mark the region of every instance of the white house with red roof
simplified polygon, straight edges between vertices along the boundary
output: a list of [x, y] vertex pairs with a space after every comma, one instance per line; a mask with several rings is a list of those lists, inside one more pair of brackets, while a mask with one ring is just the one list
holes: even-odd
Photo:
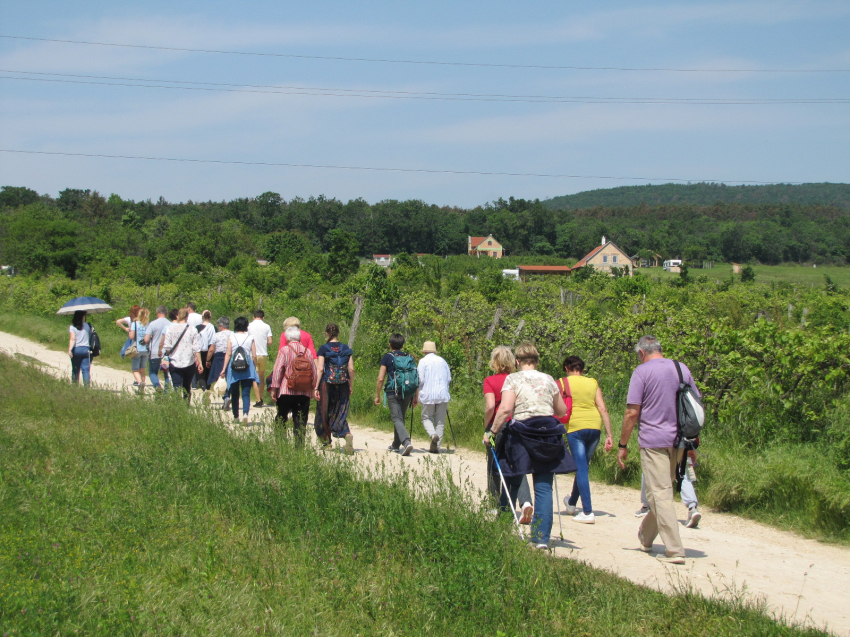
[[385, 267], [389, 267], [392, 262], [392, 258], [390, 254], [373, 254], [373, 259], [374, 263], [380, 266]]
[[627, 268], [630, 277], [633, 273], [634, 263], [628, 255], [611, 241], [607, 241], [603, 235], [601, 244], [595, 248], [572, 267], [572, 271], [587, 265], [592, 265], [594, 269], [611, 274], [612, 268]]
[[487, 256], [493, 258], [502, 258], [504, 253], [502, 245], [490, 235], [483, 237], [478, 237], [468, 236], [468, 254], [471, 256]]

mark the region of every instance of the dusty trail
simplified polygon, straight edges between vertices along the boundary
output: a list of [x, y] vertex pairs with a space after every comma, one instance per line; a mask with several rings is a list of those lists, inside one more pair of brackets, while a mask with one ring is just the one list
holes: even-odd
[[[566, 513], [561, 516], [565, 540], [553, 540], [555, 556], [578, 559], [638, 583], [664, 591], [685, 584], [707, 595], [743, 594], [765, 600], [772, 614], [826, 628], [850, 636], [850, 549], [828, 545], [732, 515], [704, 509], [699, 529], [680, 528], [687, 555], [687, 566], [667, 566], [638, 550], [637, 532], [638, 521], [633, 514], [639, 506], [639, 494], [633, 489], [593, 483], [592, 489], [596, 518], [595, 525], [576, 524]], [[356, 425], [351, 427], [355, 437], [356, 461], [405, 465], [413, 471], [422, 471], [434, 461], [448, 463], [456, 480], [466, 482], [474, 489], [484, 490], [486, 466], [484, 452], [463, 449], [441, 454], [438, 459], [426, 452], [427, 446], [421, 438], [410, 457], [404, 458], [385, 451], [393, 435]], [[40, 364], [46, 372], [67, 379], [70, 373], [70, 361], [65, 353], [51, 350], [29, 340], [0, 332], [0, 351]], [[92, 371], [93, 383], [115, 391], [129, 391], [133, 381], [131, 373], [94, 364]], [[261, 428], [273, 418], [273, 408], [252, 410], [251, 420]], [[570, 492], [572, 477], [562, 477], [558, 481], [561, 498]], [[686, 508], [677, 502], [680, 522], [686, 519]], [[552, 537], [558, 537], [559, 529], [557, 514]]]

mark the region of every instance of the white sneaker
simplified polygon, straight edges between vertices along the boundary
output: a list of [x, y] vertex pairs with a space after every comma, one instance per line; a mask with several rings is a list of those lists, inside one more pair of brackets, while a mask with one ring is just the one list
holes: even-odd
[[533, 506], [530, 502], [525, 502], [522, 507], [521, 512], [520, 524], [527, 525], [531, 524], [533, 513]]
[[697, 528], [700, 520], [701, 520], [701, 514], [696, 506], [689, 509], [688, 522], [687, 520], [686, 527], [689, 528]]
[[678, 556], [668, 556], [665, 554], [659, 554], [655, 556], [659, 561], [670, 564], [679, 565], [685, 565], [686, 561], [684, 557]]
[[249, 419], [248, 415], [244, 415], [241, 420], [241, 422], [242, 426], [246, 427], [249, 426]]
[[644, 517], [645, 516], [650, 512], [650, 508], [647, 506], [642, 506], [640, 509], [635, 512], [635, 517], [640, 518]]
[[576, 506], [572, 505], [569, 504], [569, 497], [565, 497], [563, 500], [565, 507], [565, 511], [570, 515], [575, 515], [576, 511]]
[[540, 550], [548, 550], [549, 548], [548, 544], [540, 543], [536, 544], [532, 544], [533, 548]]
[[595, 520], [594, 513], [585, 514], [583, 511], [577, 514], [573, 517], [573, 521], [575, 522], [587, 524], [594, 524]]

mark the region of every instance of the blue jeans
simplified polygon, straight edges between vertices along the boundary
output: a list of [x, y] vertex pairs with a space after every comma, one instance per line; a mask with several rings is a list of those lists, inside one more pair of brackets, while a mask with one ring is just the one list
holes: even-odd
[[593, 512], [591, 501], [589, 478], [589, 462], [599, 442], [601, 435], [601, 431], [596, 429], [583, 429], [568, 434], [568, 445], [577, 468], [575, 476], [571, 495], [568, 501], [570, 506], [575, 506], [581, 496], [583, 512], [588, 515]]
[[[534, 489], [534, 512], [532, 523], [531, 541], [536, 544], [549, 544], [553, 519], [552, 486], [554, 478], [554, 473], [532, 473]], [[511, 502], [517, 499], [521, 485], [526, 476], [513, 476], [505, 479], [509, 489]]]
[[[161, 358], [155, 359], [149, 359], [149, 378], [154, 388], [160, 388], [160, 383], [158, 375], [161, 368]], [[169, 374], [166, 372], [164, 376], [165, 379], [164, 384], [166, 392], [171, 385]]]
[[90, 368], [91, 358], [89, 349], [86, 345], [85, 347], [75, 347], [71, 358], [72, 368], [72, 383], [79, 383], [80, 373], [82, 373], [83, 381], [85, 385], [90, 385]]
[[252, 378], [234, 381], [230, 387], [230, 392], [232, 400], [231, 406], [234, 418], [238, 418], [239, 404], [239, 386], [241, 382], [241, 392], [243, 407], [243, 415], [248, 415], [251, 403], [251, 390], [253, 386]]

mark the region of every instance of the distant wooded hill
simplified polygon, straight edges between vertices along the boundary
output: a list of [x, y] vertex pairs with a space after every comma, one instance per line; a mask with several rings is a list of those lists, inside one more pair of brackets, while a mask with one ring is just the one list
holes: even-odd
[[850, 184], [838, 183], [813, 183], [797, 185], [782, 184], [729, 186], [715, 183], [675, 184], [669, 183], [658, 185], [628, 186], [587, 191], [553, 198], [543, 201], [544, 205], [553, 210], [569, 210], [598, 207], [637, 206], [644, 204], [651, 206], [677, 204], [712, 205], [716, 203], [755, 204], [771, 204], [782, 203], [812, 205], [837, 206], [850, 210]]

